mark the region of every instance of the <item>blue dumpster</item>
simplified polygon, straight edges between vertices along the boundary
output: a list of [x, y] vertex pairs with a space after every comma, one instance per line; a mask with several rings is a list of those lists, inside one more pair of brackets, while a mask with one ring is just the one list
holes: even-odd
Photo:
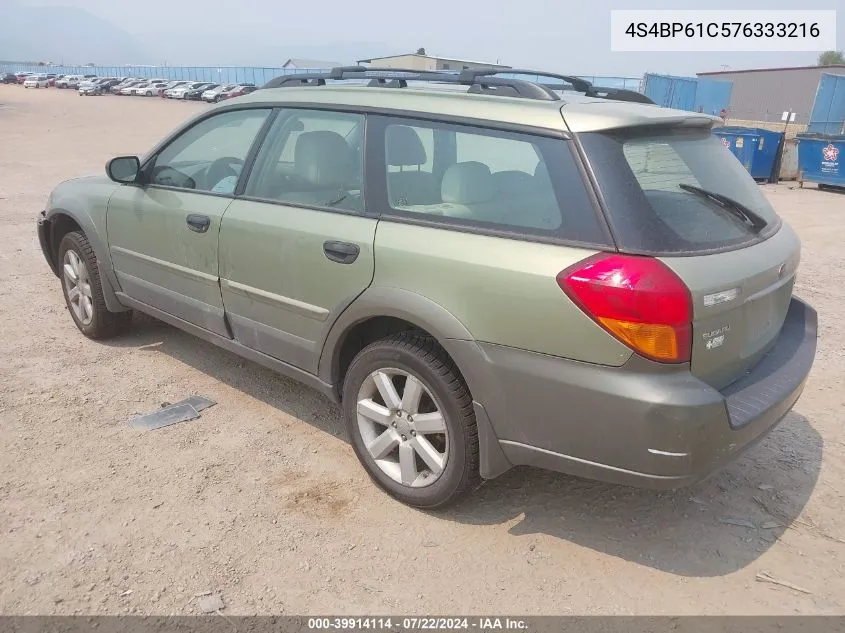
[[804, 181], [815, 182], [822, 185], [845, 187], [845, 169], [842, 164], [845, 159], [845, 135], [835, 135], [811, 133], [797, 134], [798, 142], [799, 185], [803, 185]]
[[759, 128], [726, 126], [714, 129], [714, 133], [720, 138], [722, 143], [733, 153], [755, 180], [764, 180], [776, 183], [778, 174], [774, 173], [776, 168], [784, 134]]

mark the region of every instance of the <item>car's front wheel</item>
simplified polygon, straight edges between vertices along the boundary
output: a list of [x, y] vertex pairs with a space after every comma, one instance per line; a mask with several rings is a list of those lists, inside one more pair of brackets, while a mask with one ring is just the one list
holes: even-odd
[[437, 508], [450, 504], [475, 485], [479, 478], [478, 436], [471, 395], [457, 368], [441, 346], [431, 337], [416, 332], [403, 332], [373, 343], [362, 350], [353, 360], [345, 377], [342, 398], [344, 415], [352, 445], [359, 459], [375, 483], [399, 501], [419, 508]]
[[117, 335], [129, 326], [132, 315], [131, 311], [113, 313], [108, 310], [105, 303], [94, 251], [83, 232], [70, 232], [63, 237], [59, 249], [59, 261], [63, 292], [67, 306], [76, 325], [85, 336], [94, 339], [103, 339]]

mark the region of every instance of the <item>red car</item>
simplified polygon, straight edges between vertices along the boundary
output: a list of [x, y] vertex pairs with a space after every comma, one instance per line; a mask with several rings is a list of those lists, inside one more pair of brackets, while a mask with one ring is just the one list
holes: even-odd
[[228, 99], [250, 93], [258, 89], [254, 84], [240, 84], [228, 91], [224, 92], [220, 94], [220, 100]]
[[19, 84], [23, 84], [27, 77], [31, 76], [32, 75], [36, 73], [28, 72], [17, 72], [19, 73], [15, 73], [15, 74], [17, 78], [17, 83]]

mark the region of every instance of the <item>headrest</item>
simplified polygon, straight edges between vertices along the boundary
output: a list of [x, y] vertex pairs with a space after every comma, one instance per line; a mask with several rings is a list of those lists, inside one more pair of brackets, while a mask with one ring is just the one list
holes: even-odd
[[499, 192], [507, 194], [513, 194], [522, 193], [533, 188], [535, 180], [532, 174], [516, 170], [508, 170], [494, 173], [493, 178], [497, 186]]
[[473, 204], [491, 200], [495, 194], [495, 185], [489, 167], [482, 163], [474, 161], [453, 164], [447, 169], [443, 177], [441, 189], [442, 202], [461, 204]]
[[416, 131], [412, 127], [401, 125], [389, 125], [386, 131], [386, 154], [387, 164], [391, 166], [418, 166], [427, 163], [427, 155], [422, 143]]
[[303, 132], [297, 139], [294, 155], [294, 167], [296, 174], [300, 176], [312, 184], [322, 188], [340, 187], [347, 184], [351, 172], [352, 160], [352, 150], [340, 134], [330, 131]]
[[534, 170], [534, 178], [549, 179], [549, 174], [545, 162], [541, 160], [539, 161]]

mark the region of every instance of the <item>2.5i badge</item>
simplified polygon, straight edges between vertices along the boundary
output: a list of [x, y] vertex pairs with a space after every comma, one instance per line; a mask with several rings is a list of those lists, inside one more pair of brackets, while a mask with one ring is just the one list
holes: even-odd
[[706, 349], [710, 350], [724, 345], [725, 335], [720, 335], [707, 340], [706, 344]]

